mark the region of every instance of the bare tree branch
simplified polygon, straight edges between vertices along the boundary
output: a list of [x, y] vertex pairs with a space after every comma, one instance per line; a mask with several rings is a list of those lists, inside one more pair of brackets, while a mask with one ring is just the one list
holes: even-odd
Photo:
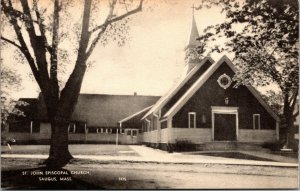
[[41, 15], [38, 9], [38, 4], [37, 0], [33, 0], [33, 7], [35, 11], [37, 19], [37, 24], [38, 24], [41, 35], [42, 39], [43, 37], [43, 41], [45, 45], [45, 46], [50, 54], [51, 54], [52, 49], [51, 48], [48, 43], [45, 32], [46, 31], [45, 26], [43, 23], [44, 20]]
[[13, 45], [22, 51], [22, 47], [13, 41], [6, 38], [2, 36], [1, 35], [1, 39]]
[[[10, 15], [14, 15], [14, 16], [22, 21], [25, 21], [26, 19], [26, 15], [22, 12], [18, 10], [13, 8], [12, 5], [11, 0], [8, 0], [8, 4], [11, 5], [7, 7], [10, 14]], [[4, 0], [1, 0], [1, 4], [3, 8]], [[31, 20], [35, 23], [37, 23], [39, 22], [35, 20]]]
[[13, 9], [11, 1], [9, 0], [7, 5], [1, 0], [2, 9], [4, 13], [9, 19], [9, 21], [12, 25], [16, 34], [18, 40], [22, 49], [21, 50], [28, 62], [34, 76], [38, 84], [40, 85], [41, 82], [40, 79], [39, 73], [36, 66], [33, 58], [30, 53], [25, 41], [22, 34], [20, 26], [18, 24], [16, 17], [15, 18], [13, 14], [12, 16], [10, 10]]
[[27, 0], [20, 0], [22, 5], [23, 11], [26, 16], [26, 29], [28, 33], [31, 45], [33, 49], [35, 56], [37, 65], [41, 74], [40, 76], [42, 79], [41, 78], [42, 83], [44, 83], [46, 84], [42, 87], [46, 89], [48, 89], [49, 88], [46, 82], [49, 80], [49, 76], [47, 67], [47, 63], [46, 54], [45, 55], [46, 49], [44, 45], [43, 38], [44, 37], [38, 36], [37, 37], [35, 30], [30, 11], [29, 5]]
[[113, 0], [111, 4], [110, 5], [110, 11], [104, 23], [104, 24], [101, 25], [95, 28], [91, 31], [91, 33], [95, 32], [100, 29], [102, 29], [101, 30], [93, 40], [86, 54], [87, 58], [89, 58], [89, 57], [93, 51], [101, 37], [101, 36], [105, 31], [106, 30], [108, 25], [123, 19], [142, 10], [142, 8], [143, 0], [140, 0], [139, 6], [137, 8], [122, 15], [113, 19], [111, 19], [113, 15], [114, 9], [117, 1], [115, 0]]
[[140, 0], [139, 6], [137, 8], [130, 11], [122, 15], [106, 21], [101, 25], [98, 26], [91, 30], [91, 33], [96, 32], [96, 31], [101, 29], [105, 27], [107, 27], [107, 25], [108, 25], [123, 19], [142, 10], [143, 0]]
[[92, 53], [97, 44], [100, 39], [102, 34], [105, 32], [106, 28], [107, 27], [103, 28], [98, 34], [97, 37], [95, 37], [93, 41], [90, 46], [90, 47], [87, 52], [86, 55], [87, 60]]

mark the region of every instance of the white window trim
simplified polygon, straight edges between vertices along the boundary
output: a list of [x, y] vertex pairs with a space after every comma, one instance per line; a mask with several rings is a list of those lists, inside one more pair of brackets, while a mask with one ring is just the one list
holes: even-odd
[[33, 121], [31, 121], [30, 124], [30, 134], [33, 134]]
[[[256, 130], [260, 130], [261, 128], [261, 122], [260, 124], [261, 119], [260, 114], [253, 114], [253, 129]], [[255, 128], [255, 117], [258, 116], [258, 128]]]
[[[196, 128], [196, 112], [189, 112], [188, 115], [188, 128]], [[191, 118], [192, 114], [194, 117], [194, 127], [191, 127]]]

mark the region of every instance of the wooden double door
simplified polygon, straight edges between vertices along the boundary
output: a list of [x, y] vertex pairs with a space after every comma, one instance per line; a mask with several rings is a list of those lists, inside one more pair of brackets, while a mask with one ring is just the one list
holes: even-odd
[[237, 129], [236, 124], [237, 126], [236, 119], [236, 114], [223, 114], [215, 113], [214, 116], [214, 140], [217, 141], [236, 141], [237, 139], [236, 134], [237, 136], [236, 129]]

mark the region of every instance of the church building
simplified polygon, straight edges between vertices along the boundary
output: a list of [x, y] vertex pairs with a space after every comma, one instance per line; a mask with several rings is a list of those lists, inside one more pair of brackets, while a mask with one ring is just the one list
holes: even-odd
[[197, 56], [193, 57], [199, 35], [194, 16], [188, 44], [185, 49], [187, 59], [185, 69], [186, 73], [182, 79], [165, 95], [160, 98], [149, 110], [142, 118], [143, 143], [148, 145], [164, 149], [172, 145], [183, 142], [200, 146], [207, 145], [207, 146], [227, 143], [241, 144], [246, 143], [262, 144], [275, 142], [279, 140], [279, 118], [264, 101], [258, 91], [249, 85], [242, 85], [235, 88], [233, 79], [236, 69], [232, 62], [226, 55], [216, 62], [211, 57], [205, 57], [200, 60]]
[[[195, 50], [198, 44], [196, 39], [200, 36], [193, 16], [191, 32], [188, 43], [185, 48], [186, 62], [184, 74], [177, 84], [162, 97], [153, 96], [121, 95], [81, 94], [79, 98], [69, 126], [69, 139], [71, 143], [106, 143], [129, 144], [145, 144], [156, 148], [167, 149], [179, 143], [187, 143], [195, 146], [199, 149], [215, 149], [218, 145], [236, 148], [242, 145], [261, 145], [267, 143], [276, 143], [279, 139], [279, 118], [264, 101], [258, 91], [249, 85], [243, 85], [236, 87], [233, 78], [236, 72], [235, 66], [228, 57], [224, 56], [216, 62], [210, 57], [199, 58], [196, 54]], [[48, 121], [40, 97], [37, 101], [31, 100], [36, 106], [35, 113], [23, 120], [14, 120], [10, 125], [7, 131], [7, 135], [20, 141], [50, 142], [50, 125]], [[28, 129], [23, 127], [26, 122]]]

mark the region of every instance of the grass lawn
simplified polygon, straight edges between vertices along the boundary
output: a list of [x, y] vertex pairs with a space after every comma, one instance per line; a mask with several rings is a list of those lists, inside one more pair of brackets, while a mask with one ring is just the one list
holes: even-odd
[[[69, 149], [72, 155], [101, 155], [118, 156], [122, 155], [123, 156], [138, 156], [138, 154], [134, 151], [127, 145], [121, 145], [115, 146], [117, 145], [101, 144], [72, 144], [74, 145], [69, 145]], [[1, 148], [1, 153], [4, 154], [48, 154], [49, 152], [49, 146], [47, 145], [13, 145], [11, 146], [12, 150], [9, 149], [7, 145], [2, 145]]]

